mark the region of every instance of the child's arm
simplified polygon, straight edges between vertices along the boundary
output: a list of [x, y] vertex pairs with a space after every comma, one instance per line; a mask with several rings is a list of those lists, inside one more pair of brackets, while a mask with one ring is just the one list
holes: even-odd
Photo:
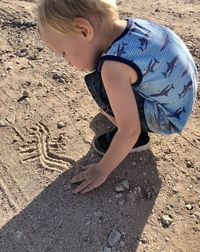
[[114, 137], [110, 146], [108, 150], [103, 157], [99, 163], [102, 168], [105, 172], [110, 174], [123, 160], [125, 158], [136, 142], [139, 136], [141, 130], [140, 125], [139, 116], [136, 102], [133, 91], [131, 85], [133, 79], [137, 77], [137, 75], [133, 69], [122, 63], [110, 61], [106, 61], [102, 68], [102, 79], [114, 114], [116, 122], [118, 126], [118, 130]]
[[110, 103], [117, 124], [118, 130], [113, 139], [110, 145], [108, 150], [100, 161], [99, 163], [90, 165], [88, 169], [80, 173], [72, 178], [72, 183], [84, 181], [73, 191], [84, 193], [89, 191], [101, 185], [106, 179], [109, 175], [124, 159], [132, 148], [136, 142], [139, 136], [141, 130], [138, 111], [136, 102], [132, 88], [130, 83], [134, 83], [137, 79], [137, 75], [135, 71], [130, 67], [122, 63], [113, 61], [107, 61], [103, 63], [102, 72], [102, 78]]
[[101, 109], [100, 110], [101, 115], [102, 114], [110, 121], [117, 127], [117, 125], [116, 121], [114, 117], [108, 114]]

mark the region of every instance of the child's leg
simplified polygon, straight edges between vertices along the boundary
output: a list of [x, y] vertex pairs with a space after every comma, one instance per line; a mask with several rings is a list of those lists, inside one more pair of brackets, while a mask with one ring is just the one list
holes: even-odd
[[[137, 141], [130, 152], [136, 152], [143, 151], [148, 149], [150, 145], [150, 139], [147, 132], [152, 132], [148, 127], [145, 117], [144, 112], [144, 98], [139, 95], [135, 92], [135, 96], [139, 114], [141, 127], [141, 132], [139, 136]], [[93, 142], [93, 147], [95, 151], [102, 155], [104, 155], [108, 149], [112, 140], [118, 129], [117, 128], [117, 124], [115, 118], [110, 114], [114, 114], [110, 110], [108, 115], [104, 110], [100, 109], [100, 112], [110, 120], [116, 127], [115, 129], [109, 132], [103, 134], [97, 137]]]

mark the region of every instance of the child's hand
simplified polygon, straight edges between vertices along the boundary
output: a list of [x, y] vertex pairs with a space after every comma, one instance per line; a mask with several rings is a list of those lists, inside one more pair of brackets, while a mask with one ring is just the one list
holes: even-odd
[[71, 179], [71, 183], [83, 182], [74, 190], [73, 189], [73, 193], [76, 193], [81, 192], [81, 194], [88, 192], [98, 187], [105, 182], [109, 174], [104, 173], [102, 167], [100, 167], [99, 163], [95, 163], [84, 167], [84, 171], [83, 171], [76, 175]]

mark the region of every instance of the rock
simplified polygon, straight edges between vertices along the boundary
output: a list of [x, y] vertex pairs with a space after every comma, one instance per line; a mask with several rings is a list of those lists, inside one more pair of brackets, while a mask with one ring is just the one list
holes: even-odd
[[186, 207], [189, 211], [193, 209], [193, 206], [191, 204], [187, 204]]
[[26, 91], [24, 91], [22, 96], [25, 98], [29, 97], [29, 95], [28, 91], [24, 90]]
[[58, 72], [53, 72], [53, 76], [52, 76], [54, 80], [56, 80], [62, 78], [61, 74], [57, 73]]
[[167, 215], [163, 215], [161, 218], [161, 222], [163, 227], [169, 227], [173, 220]]
[[40, 52], [44, 50], [44, 48], [40, 46], [35, 49], [39, 50], [37, 51]]
[[19, 57], [24, 57], [28, 55], [28, 49], [26, 48], [21, 49], [18, 53], [17, 51], [16, 55]]
[[193, 167], [193, 163], [189, 160], [185, 160], [186, 165], [188, 168], [192, 168]]
[[61, 83], [65, 83], [65, 79], [63, 78], [59, 78], [58, 82]]
[[178, 187], [173, 187], [172, 190], [173, 193], [178, 193], [179, 191]]
[[111, 248], [108, 247], [104, 247], [103, 252], [112, 252]]
[[169, 241], [169, 237], [166, 237], [165, 240], [167, 243]]
[[113, 246], [120, 241], [121, 235], [118, 231], [114, 230], [113, 229], [109, 235], [108, 240], [109, 245], [112, 246]]
[[141, 238], [140, 241], [143, 245], [144, 244], [148, 243], [148, 240], [145, 238]]
[[119, 182], [119, 183], [115, 185], [114, 189], [116, 190], [114, 191], [121, 192], [129, 189], [129, 181], [126, 179], [123, 180]]
[[12, 67], [11, 66], [7, 66], [6, 69], [8, 71], [12, 70]]
[[58, 122], [57, 127], [59, 129], [60, 129], [66, 126], [65, 123], [61, 122]]
[[1, 119], [3, 120], [0, 120], [0, 127], [4, 127], [8, 124], [7, 123], [5, 119]]
[[26, 86], [30, 86], [31, 85], [31, 81], [26, 81], [25, 84]]

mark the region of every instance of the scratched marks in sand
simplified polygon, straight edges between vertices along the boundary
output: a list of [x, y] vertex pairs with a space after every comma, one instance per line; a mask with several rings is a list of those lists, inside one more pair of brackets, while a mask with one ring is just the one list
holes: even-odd
[[40, 122], [35, 125], [35, 126], [28, 129], [29, 136], [30, 138], [28, 142], [24, 145], [20, 147], [20, 155], [23, 157], [22, 162], [32, 161], [38, 158], [40, 162], [43, 167], [50, 170], [57, 171], [65, 171], [69, 169], [71, 164], [72, 166], [75, 162], [74, 160], [70, 158], [56, 153], [56, 148], [58, 147], [59, 141], [55, 143], [55, 142], [51, 141], [50, 137], [50, 133], [48, 128], [44, 123]]
[[0, 193], [1, 205], [0, 214], [1, 220], [3, 219], [4, 215], [6, 216], [9, 212], [14, 213], [18, 213], [24, 206], [28, 204], [28, 200], [23, 193], [20, 187], [13, 176], [12, 175], [10, 171], [10, 168], [6, 165], [4, 163], [1, 159], [0, 161], [0, 168], [1, 166], [0, 173]]

